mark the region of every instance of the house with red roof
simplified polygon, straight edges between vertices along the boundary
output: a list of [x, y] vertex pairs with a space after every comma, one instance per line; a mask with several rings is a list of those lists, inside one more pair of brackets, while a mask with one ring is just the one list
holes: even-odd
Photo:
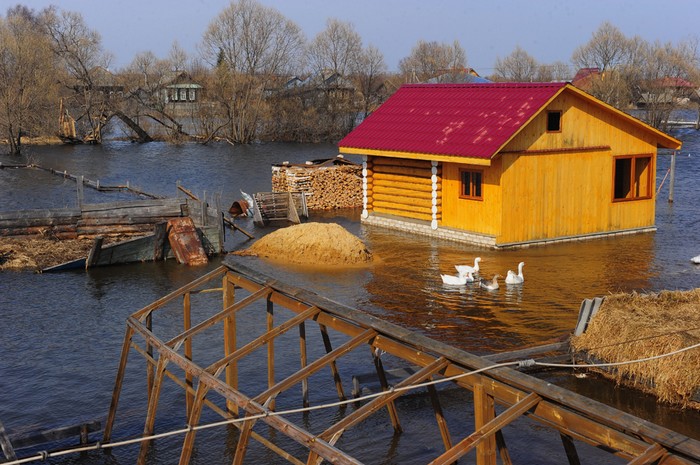
[[363, 155], [363, 222], [497, 248], [655, 230], [655, 171], [658, 148], [680, 149], [680, 141], [597, 99], [568, 83], [484, 83], [480, 84], [420, 84], [404, 85], [339, 143], [339, 153]]

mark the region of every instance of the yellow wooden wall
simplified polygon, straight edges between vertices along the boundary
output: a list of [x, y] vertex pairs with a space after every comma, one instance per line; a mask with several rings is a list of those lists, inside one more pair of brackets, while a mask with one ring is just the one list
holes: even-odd
[[656, 148], [648, 132], [617, 118], [613, 118], [611, 113], [573, 94], [563, 94], [549, 105], [548, 110], [562, 110], [562, 131], [558, 133], [546, 133], [546, 112], [541, 113], [503, 150], [501, 179], [502, 191], [502, 228], [496, 240], [499, 244], [605, 232], [654, 226], [655, 198], [613, 203], [613, 157], [619, 155], [646, 154], [652, 155], [652, 194], [654, 193]]
[[[500, 177], [501, 159], [494, 159], [491, 167], [465, 164], [447, 163], [442, 164], [443, 177], [442, 182], [443, 191], [442, 202], [442, 219], [441, 226], [461, 229], [480, 234], [493, 235], [499, 234], [501, 229], [501, 182]], [[463, 199], [459, 198], [461, 187], [460, 169], [477, 170], [483, 170], [482, 187], [482, 200]]]
[[[370, 156], [367, 162], [367, 183], [368, 211], [378, 212], [428, 221], [432, 220], [432, 166], [430, 161]], [[438, 190], [437, 195], [438, 209], [439, 213], [442, 194], [441, 189], [441, 173], [438, 167], [437, 180]]]

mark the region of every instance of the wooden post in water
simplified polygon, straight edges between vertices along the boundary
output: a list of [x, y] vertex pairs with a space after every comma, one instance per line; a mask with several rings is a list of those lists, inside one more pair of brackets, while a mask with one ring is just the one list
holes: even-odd
[[84, 176], [80, 175], [77, 180], [77, 191], [78, 205], [81, 209], [84, 201]]
[[[494, 398], [486, 393], [482, 383], [476, 383], [473, 390], [474, 402], [474, 411], [475, 429], [477, 430], [496, 417]], [[476, 461], [477, 465], [496, 465], [496, 447], [495, 438], [492, 434], [490, 437], [484, 439], [476, 445]]]
[[[191, 328], [191, 292], [186, 292], [183, 299], [183, 328], [186, 333]], [[186, 391], [186, 410], [187, 418], [189, 419], [193, 408], [194, 400], [194, 395], [188, 388]], [[187, 359], [191, 361], [193, 356], [192, 349], [192, 340], [188, 336], [184, 343], [184, 354]], [[193, 375], [189, 372], [185, 372], [186, 386], [189, 388], [193, 388]]]
[[[224, 357], [228, 356], [236, 350], [237, 343], [236, 340], [236, 315], [234, 311], [224, 319]], [[223, 308], [226, 309], [232, 306], [235, 301], [235, 284], [226, 273], [223, 278]], [[227, 366], [225, 376], [227, 384], [234, 389], [238, 390], [238, 365], [236, 360], [232, 360]], [[238, 407], [236, 403], [227, 399], [227, 405], [228, 411], [238, 417]]]
[[670, 174], [669, 195], [668, 202], [673, 203], [675, 176], [676, 152], [674, 151], [672, 155], [671, 162]]
[[2, 422], [0, 422], [0, 446], [6, 459], [11, 460], [16, 460], [17, 458], [11, 443]]

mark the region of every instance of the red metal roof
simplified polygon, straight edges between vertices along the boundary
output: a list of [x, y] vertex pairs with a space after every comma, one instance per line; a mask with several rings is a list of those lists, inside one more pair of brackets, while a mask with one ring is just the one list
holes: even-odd
[[564, 87], [567, 83], [482, 83], [478, 84], [420, 84], [404, 85], [355, 129], [338, 143], [340, 147], [347, 148], [486, 158], [490, 158], [535, 114], [555, 95]]

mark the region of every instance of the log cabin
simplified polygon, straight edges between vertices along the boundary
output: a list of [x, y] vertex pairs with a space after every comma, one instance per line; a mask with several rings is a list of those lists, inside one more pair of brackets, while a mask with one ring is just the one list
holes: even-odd
[[512, 247], [655, 230], [655, 193], [657, 149], [680, 149], [680, 141], [566, 83], [485, 83], [481, 84], [405, 84], [338, 144], [340, 153], [363, 155], [363, 222], [423, 234], [496, 248]]

